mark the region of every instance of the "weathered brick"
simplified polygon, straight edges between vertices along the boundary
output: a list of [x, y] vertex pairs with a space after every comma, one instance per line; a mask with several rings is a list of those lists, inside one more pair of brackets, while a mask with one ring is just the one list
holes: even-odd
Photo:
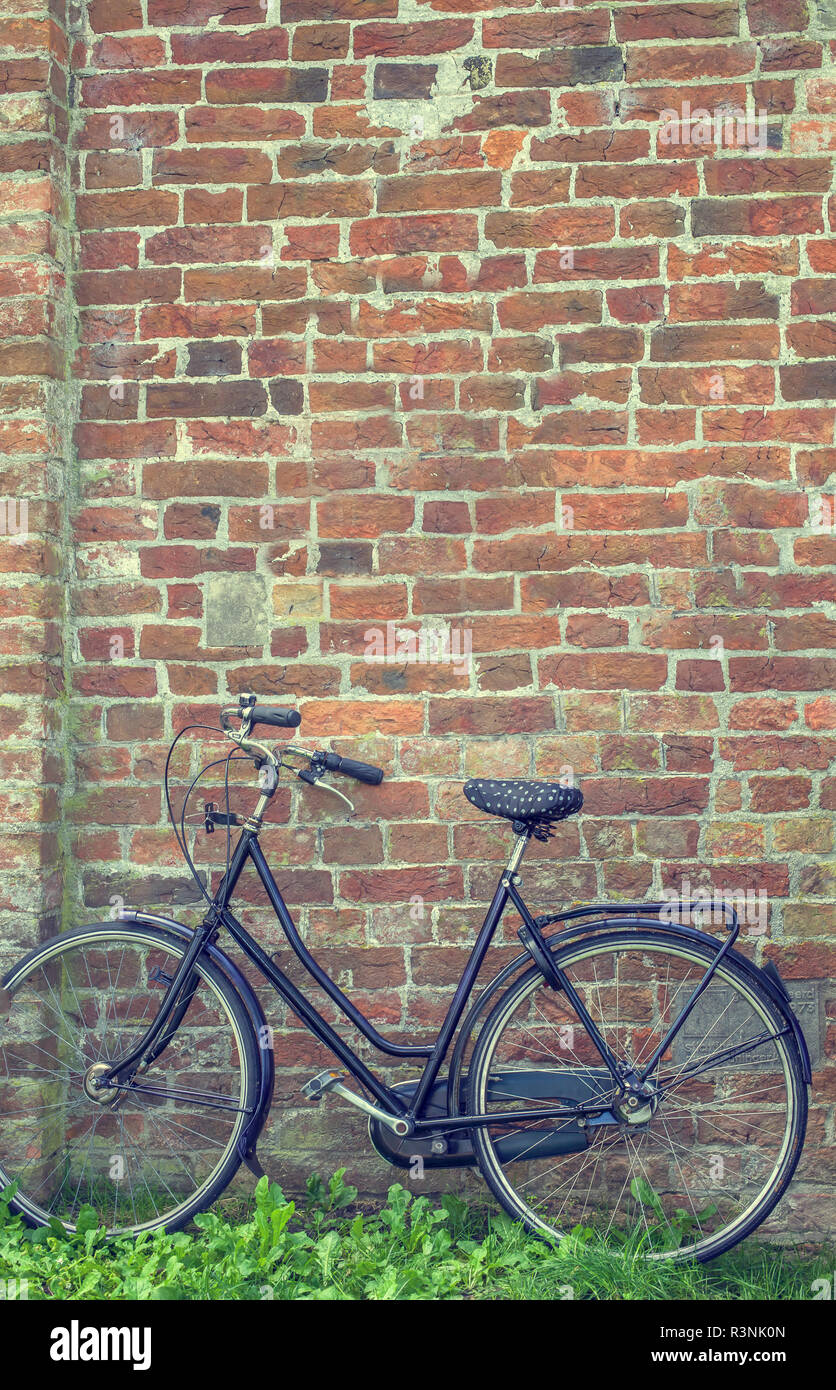
[[503, 52], [497, 57], [495, 81], [498, 87], [530, 88], [557, 87], [610, 81], [617, 82], [623, 77], [624, 67], [621, 48], [603, 46], [551, 49], [535, 58], [511, 52]]
[[145, 227], [166, 225], [175, 220], [177, 215], [177, 196], [169, 192], [145, 190], [127, 191], [82, 195], [77, 201], [76, 210], [79, 228], [99, 228], [137, 226]]
[[156, 106], [181, 105], [200, 100], [201, 76], [198, 72], [174, 68], [135, 74], [84, 77], [81, 84], [82, 101], [86, 107], [139, 106]]
[[781, 390], [785, 400], [791, 401], [818, 400], [832, 401], [836, 395], [836, 362], [830, 361], [808, 362], [802, 365], [781, 367], [779, 371]]
[[321, 102], [326, 96], [328, 85], [328, 70], [324, 68], [300, 67], [271, 67], [239, 68], [213, 68], [206, 78], [206, 102], [223, 104], [284, 102], [299, 103]]
[[473, 20], [465, 19], [430, 20], [407, 23], [374, 23], [358, 24], [353, 31], [353, 52], [356, 59], [371, 56], [426, 56], [454, 50], [467, 44], [475, 32]]
[[347, 55], [350, 42], [350, 29], [348, 23], [298, 24], [293, 33], [293, 45], [292, 56], [294, 61], [309, 62], [323, 62], [342, 58]]
[[478, 232], [476, 218], [465, 215], [444, 215], [435, 217], [381, 217], [353, 222], [350, 234], [351, 253], [360, 256], [387, 254], [407, 250], [475, 250], [478, 244]]
[[209, 34], [174, 33], [171, 38], [172, 59], [179, 64], [202, 64], [213, 65], [219, 62], [232, 62], [244, 64], [250, 62], [280, 62], [287, 59], [289, 49], [288, 30], [263, 26], [246, 34], [238, 34], [220, 31]]
[[187, 108], [185, 116], [187, 139], [193, 143], [225, 141], [247, 141], [280, 140], [303, 135], [305, 131], [305, 119], [301, 113], [280, 107], [233, 105], [229, 106], [199, 106]]
[[377, 63], [374, 68], [373, 91], [373, 99], [429, 100], [436, 79], [437, 65], [420, 63]]
[[694, 236], [733, 235], [748, 235], [761, 236], [813, 234], [824, 230], [821, 200], [810, 197], [789, 197], [782, 199], [755, 199], [726, 197], [721, 200], [709, 199], [696, 199], [692, 205], [692, 227]]
[[446, 211], [474, 207], [494, 207], [499, 199], [501, 188], [501, 175], [491, 172], [474, 172], [451, 175], [405, 176], [380, 180], [377, 192], [377, 210], [382, 213], [434, 210]]
[[795, 32], [805, 30], [809, 17], [809, 12], [806, 0], [747, 0], [746, 8], [750, 31], [754, 34], [773, 34], [777, 32]]
[[186, 150], [182, 151], [162, 150], [155, 153], [152, 168], [152, 182], [157, 185], [185, 183], [266, 183], [272, 180], [272, 165], [267, 156], [253, 150], [239, 149], [213, 150]]
[[723, 362], [738, 359], [770, 360], [778, 358], [780, 341], [777, 327], [764, 326], [730, 325], [729, 326], [704, 328], [700, 326], [666, 327], [655, 330], [651, 337], [650, 356], [653, 361]]

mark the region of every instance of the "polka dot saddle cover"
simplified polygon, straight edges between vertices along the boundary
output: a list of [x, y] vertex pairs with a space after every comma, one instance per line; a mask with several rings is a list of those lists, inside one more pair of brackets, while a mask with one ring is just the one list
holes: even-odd
[[579, 811], [583, 803], [582, 793], [575, 787], [565, 787], [555, 783], [534, 781], [525, 779], [499, 779], [475, 778], [467, 781], [462, 788], [468, 801], [481, 811], [513, 820], [527, 822], [562, 819]]

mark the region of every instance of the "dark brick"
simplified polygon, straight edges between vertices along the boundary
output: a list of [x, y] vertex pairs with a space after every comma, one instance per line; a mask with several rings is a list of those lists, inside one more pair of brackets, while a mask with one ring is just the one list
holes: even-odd
[[185, 417], [250, 417], [263, 415], [267, 407], [267, 400], [263, 385], [255, 381], [244, 380], [213, 384], [150, 384], [147, 389], [147, 413], [150, 418]]
[[242, 349], [237, 343], [207, 341], [189, 344], [189, 355], [187, 374], [193, 376], [239, 376], [241, 371]]
[[430, 100], [431, 91], [437, 72], [437, 65], [412, 63], [407, 64], [389, 63], [380, 63], [375, 66], [373, 93], [375, 99], [387, 99], [392, 98]]
[[317, 570], [319, 574], [336, 577], [372, 574], [372, 544], [358, 541], [334, 542], [324, 541], [320, 543]]
[[496, 66], [496, 86], [521, 88], [560, 87], [601, 82], [620, 82], [624, 75], [624, 62], [620, 47], [594, 47], [546, 50], [535, 58], [518, 53], [503, 53], [498, 56]]
[[815, 400], [833, 401], [836, 397], [836, 361], [811, 361], [803, 364], [780, 367], [781, 388], [784, 399], [788, 401]]
[[277, 413], [285, 415], [297, 415], [302, 412], [304, 401], [303, 385], [301, 381], [285, 378], [279, 378], [269, 383], [270, 400]]

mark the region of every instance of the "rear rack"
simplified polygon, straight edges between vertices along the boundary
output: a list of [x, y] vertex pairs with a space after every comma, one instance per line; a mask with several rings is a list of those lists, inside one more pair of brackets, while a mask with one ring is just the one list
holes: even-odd
[[719, 908], [723, 911], [731, 936], [729, 946], [739, 935], [739, 921], [735, 908], [724, 899], [713, 899], [709, 901], [701, 899], [692, 899], [686, 902], [677, 900], [656, 902], [622, 903], [603, 903], [572, 909], [565, 912], [538, 916], [533, 920], [539, 929], [561, 922], [597, 915], [612, 915], [635, 916], [657, 915], [674, 907], [681, 913], [689, 909], [702, 912]]

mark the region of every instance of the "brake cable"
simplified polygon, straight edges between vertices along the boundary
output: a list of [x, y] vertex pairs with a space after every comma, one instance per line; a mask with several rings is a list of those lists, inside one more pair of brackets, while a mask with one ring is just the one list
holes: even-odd
[[[179, 830], [172, 804], [169, 783], [169, 771], [171, 759], [175, 748], [180, 739], [188, 732], [195, 729], [202, 729], [216, 734], [218, 730], [213, 726], [196, 723], [180, 729], [169, 747], [164, 768], [164, 793], [167, 811], [179, 848], [191, 875], [207, 904], [214, 909], [215, 905], [201, 880], [188, 849], [185, 828], [185, 816], [188, 801], [195, 786], [202, 776], [212, 768], [223, 763], [227, 763], [226, 790], [226, 809], [229, 814], [228, 762], [236, 756], [234, 748], [224, 757], [205, 765], [193, 779], [186, 792], [183, 804]], [[228, 856], [230, 851], [230, 832], [227, 826], [227, 850]]]
[[[216, 766], [225, 765], [224, 790], [226, 843], [225, 878], [228, 878], [231, 859], [231, 836], [232, 820], [230, 810], [229, 765], [231, 761], [251, 760], [265, 762], [259, 754], [266, 753], [276, 769], [277, 781], [282, 767], [296, 771], [297, 778], [312, 786], [318, 786], [336, 796], [354, 815], [355, 809], [353, 802], [331, 783], [320, 780], [327, 770], [324, 751], [282, 746], [278, 757], [263, 745], [254, 744], [239, 731], [221, 730], [225, 735], [233, 739], [233, 747], [225, 757], [214, 760], [202, 767], [187, 787], [182, 806], [179, 829], [172, 804], [169, 783], [169, 769], [175, 747], [186, 733], [198, 729], [214, 733], [219, 731], [213, 726], [195, 723], [186, 726], [176, 735], [169, 747], [164, 768], [164, 792], [167, 811], [179, 849], [191, 876], [208, 906], [221, 912], [225, 911], [228, 892], [223, 903], [217, 904], [204, 886], [192, 857], [189, 853], [185, 827], [188, 802], [196, 785], [205, 774]], [[297, 756], [308, 760], [309, 767], [296, 770], [292, 764], [284, 761], [286, 755]]]

